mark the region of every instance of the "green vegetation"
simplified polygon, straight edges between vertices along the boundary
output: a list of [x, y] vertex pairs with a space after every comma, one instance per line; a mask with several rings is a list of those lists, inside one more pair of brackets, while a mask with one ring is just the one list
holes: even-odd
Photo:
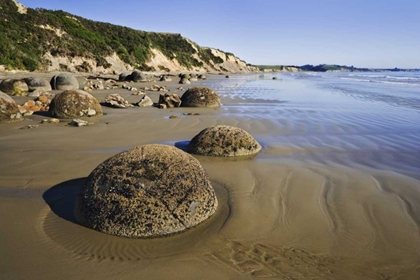
[[260, 70], [269, 69], [284, 70], [282, 69], [286, 66], [280, 65], [257, 65], [257, 66]]
[[[27, 14], [19, 14], [13, 0], [0, 0], [0, 11], [2, 15], [0, 19], [0, 65], [5, 65], [8, 70], [17, 69], [36, 70], [48, 65], [49, 61], [42, 58], [44, 54], [49, 52], [54, 56], [64, 56], [73, 57], [78, 56], [93, 59], [98, 65], [106, 68], [112, 66], [103, 58], [111, 55], [115, 52], [124, 62], [144, 70], [151, 69], [145, 63], [152, 57], [151, 48], [159, 49], [163, 54], [171, 59], [176, 58], [180, 64], [188, 68], [195, 66], [199, 67], [204, 64], [191, 55], [195, 54], [208, 64], [210, 60], [217, 64], [224, 63], [223, 59], [212, 54], [210, 49], [200, 47], [184, 38], [179, 34], [146, 32], [102, 22], [97, 22], [79, 17], [60, 10], [54, 11], [43, 9], [27, 9]], [[76, 67], [82, 71], [87, 71], [92, 67], [86, 63]]]

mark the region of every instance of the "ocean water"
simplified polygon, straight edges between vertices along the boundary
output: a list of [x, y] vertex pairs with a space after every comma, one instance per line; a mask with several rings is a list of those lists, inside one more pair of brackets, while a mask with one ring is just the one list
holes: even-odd
[[[336, 73], [284, 73], [235, 76], [230, 79], [207, 80], [207, 85], [219, 93], [223, 103], [223, 114], [245, 119], [240, 125], [245, 129], [249, 129], [265, 148], [259, 158], [288, 158], [304, 161], [395, 171], [420, 179], [420, 72]], [[279, 79], [273, 81], [274, 76]]]

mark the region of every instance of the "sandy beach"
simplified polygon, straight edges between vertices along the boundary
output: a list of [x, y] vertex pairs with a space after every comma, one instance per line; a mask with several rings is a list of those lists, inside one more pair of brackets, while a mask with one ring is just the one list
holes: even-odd
[[[187, 108], [160, 109], [144, 108], [117, 109], [103, 106], [104, 116], [87, 119], [94, 125], [84, 127], [71, 127], [66, 120], [56, 124], [40, 124], [41, 120], [49, 117], [44, 113], [35, 114], [18, 123], [0, 124], [0, 279], [337, 279], [420, 279], [420, 178], [418, 109], [401, 102], [375, 99], [374, 101], [334, 89], [317, 88], [310, 78], [271, 80], [272, 75], [232, 75], [230, 79], [218, 75], [187, 85], [177, 85], [178, 78], [173, 76], [173, 82], [152, 82], [130, 84], [139, 88], [155, 84], [167, 86], [170, 91], [181, 95], [188, 86], [207, 85], [220, 94], [223, 106], [217, 109]], [[74, 220], [73, 209], [76, 195], [91, 171], [109, 157], [135, 146], [152, 143], [174, 145], [181, 148], [202, 129], [219, 124], [237, 126], [247, 131], [257, 139], [264, 148], [254, 159], [236, 160], [197, 156], [213, 183], [219, 202], [219, 208], [215, 215], [195, 228], [171, 237], [152, 239], [130, 239], [106, 235], [81, 226]], [[95, 90], [90, 93], [102, 102], [109, 93], [118, 93], [130, 102], [138, 102], [140, 97], [123, 88], [112, 90]], [[157, 103], [159, 92], [148, 91], [148, 95]], [[18, 103], [23, 104], [29, 97], [15, 97]], [[49, 79], [53, 74], [29, 74], [23, 76], [39, 75]], [[19, 129], [28, 125], [40, 125], [32, 129]], [[271, 98], [273, 94], [280, 94], [279, 98]]]

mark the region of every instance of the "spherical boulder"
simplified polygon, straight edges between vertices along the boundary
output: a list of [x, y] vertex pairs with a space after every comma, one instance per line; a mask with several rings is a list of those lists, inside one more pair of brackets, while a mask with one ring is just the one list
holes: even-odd
[[94, 169], [87, 179], [76, 200], [75, 211], [75, 217], [79, 223], [89, 228], [105, 233], [118, 236], [133, 238], [148, 238], [164, 236], [184, 231], [206, 220], [215, 213], [218, 203], [214, 190], [205, 171], [197, 159], [173, 146], [151, 144], [133, 148], [111, 157]]
[[199, 86], [190, 88], [182, 95], [181, 99], [182, 103], [181, 102], [181, 107], [220, 107], [221, 105], [220, 99], [217, 93], [208, 87]]
[[210, 127], [203, 130], [192, 139], [187, 147], [187, 152], [194, 154], [208, 156], [226, 157], [241, 156], [248, 156], [257, 154], [261, 149], [260, 144], [247, 132], [237, 127], [222, 125]]
[[127, 81], [129, 76], [132, 74], [129, 72], [123, 72], [121, 73], [120, 73], [119, 77], [119, 81]]
[[130, 81], [137, 82], [145, 82], [147, 81], [147, 77], [141, 72], [137, 70], [134, 70], [129, 76], [128, 75], [126, 79]]
[[19, 121], [23, 120], [22, 116], [16, 103], [10, 96], [5, 93], [0, 91], [0, 123], [6, 122], [10, 122]]
[[26, 95], [29, 89], [27, 84], [26, 83], [23, 79], [6, 79], [0, 82], [0, 91], [2, 91], [5, 93], [12, 95]]
[[28, 86], [30, 92], [31, 91], [36, 91], [40, 93], [50, 92], [52, 89], [51, 85], [50, 84], [47, 80], [38, 78], [28, 77], [30, 78], [25, 78], [24, 80]]
[[52, 89], [57, 90], [78, 90], [79, 88], [79, 83], [77, 79], [70, 73], [61, 73], [53, 76], [50, 82]]
[[72, 118], [89, 117], [93, 116], [102, 115], [102, 108], [98, 100], [90, 94], [82, 90], [66, 90], [56, 95], [52, 100], [49, 107], [49, 112], [51, 116], [58, 118]]

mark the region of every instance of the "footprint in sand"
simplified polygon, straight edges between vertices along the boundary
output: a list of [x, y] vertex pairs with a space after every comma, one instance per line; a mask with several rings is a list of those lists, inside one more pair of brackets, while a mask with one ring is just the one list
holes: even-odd
[[315, 255], [305, 250], [292, 248], [278, 248], [257, 243], [248, 243], [237, 241], [229, 241], [224, 248], [206, 255], [221, 264], [225, 264], [233, 268], [242, 274], [247, 274], [256, 277], [276, 277], [282, 279], [298, 279], [316, 276], [326, 279], [331, 277], [334, 273], [330, 268], [335, 262], [334, 258]]

